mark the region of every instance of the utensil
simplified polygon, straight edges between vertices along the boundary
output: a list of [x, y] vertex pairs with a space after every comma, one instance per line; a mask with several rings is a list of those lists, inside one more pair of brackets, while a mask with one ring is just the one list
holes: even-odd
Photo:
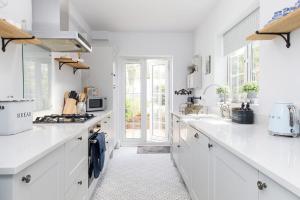
[[78, 102], [77, 105], [77, 114], [85, 114], [86, 112], [86, 104], [83, 102]]

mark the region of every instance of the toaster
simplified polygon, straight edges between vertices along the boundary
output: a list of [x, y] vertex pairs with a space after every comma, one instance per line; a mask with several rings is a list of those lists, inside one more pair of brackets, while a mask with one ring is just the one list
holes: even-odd
[[299, 136], [300, 132], [299, 119], [298, 111], [296, 107], [291, 103], [275, 103], [273, 107], [271, 114], [269, 116], [269, 130], [270, 134], [274, 135], [285, 136], [295, 137]]

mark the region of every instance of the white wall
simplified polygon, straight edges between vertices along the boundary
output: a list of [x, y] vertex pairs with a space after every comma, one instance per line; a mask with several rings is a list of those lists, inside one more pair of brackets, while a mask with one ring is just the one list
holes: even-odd
[[191, 33], [129, 33], [122, 32], [118, 33], [112, 33], [111, 38], [112, 44], [116, 50], [118, 57], [129, 56], [167, 56], [173, 58], [173, 70], [172, 72], [173, 86], [170, 90], [171, 96], [173, 99], [173, 104], [171, 105], [171, 109], [178, 110], [179, 105], [184, 102], [185, 102], [187, 97], [179, 96], [174, 96], [174, 91], [179, 89], [186, 88], [186, 84], [187, 66], [191, 64], [192, 60], [193, 52], [193, 37]]
[[[287, 49], [283, 40], [279, 38], [273, 41], [265, 41], [261, 43], [261, 78], [260, 85], [261, 89], [260, 96], [260, 113], [265, 114], [269, 113], [273, 103], [278, 101], [291, 102], [299, 104], [300, 102], [300, 95], [299, 91], [300, 81], [299, 74], [300, 76], [300, 58], [299, 54], [300, 50], [300, 30], [292, 32], [291, 39], [292, 45], [290, 49]], [[261, 8], [261, 26], [265, 25], [270, 18], [272, 17], [274, 12], [288, 6], [292, 6], [295, 2], [295, 0], [274, 1], [272, 0], [260, 0]]]
[[92, 53], [83, 56], [84, 60], [90, 65], [90, 70], [82, 72], [83, 87], [88, 86], [93, 86], [98, 88], [100, 92], [100, 96], [107, 97], [108, 101], [108, 109], [112, 109], [113, 105], [112, 106], [113, 98], [113, 83], [112, 79], [113, 65], [113, 49], [110, 45], [104, 44], [100, 41], [94, 40], [92, 43], [93, 49]]
[[[223, 55], [223, 47], [222, 43], [223, 39], [223, 34], [231, 28], [237, 23], [245, 17], [252, 11], [259, 6], [258, 0], [221, 0], [205, 19], [199, 26], [194, 33], [195, 45], [194, 52], [199, 55], [203, 57], [203, 72], [205, 72], [205, 57], [212, 54], [212, 73], [209, 75], [203, 75], [203, 86], [201, 90], [196, 90], [195, 93], [196, 96], [201, 96], [204, 88], [213, 83], [224, 85], [227, 81], [226, 75], [227, 71], [227, 63], [226, 59]], [[202, 97], [205, 99], [205, 104], [211, 106], [215, 106], [217, 102], [217, 98], [215, 92], [216, 87], [212, 87], [212, 88], [208, 90], [206, 96]]]
[[[20, 45], [10, 44], [8, 47], [7, 52], [3, 53], [1, 50], [0, 55], [0, 99], [9, 96], [13, 96], [17, 98], [22, 98], [23, 92], [22, 63], [22, 46]], [[70, 90], [76, 90], [80, 91], [82, 89], [81, 78], [81, 73], [79, 70], [74, 76], [72, 69], [68, 67], [63, 67], [61, 71], [58, 68], [58, 64], [53, 60], [52, 78], [53, 82], [52, 87], [52, 109], [46, 113], [60, 113], [62, 109], [63, 103], [63, 96], [65, 91]], [[4, 8], [0, 8], [0, 18], [12, 20], [17, 23], [21, 23], [21, 21], [25, 19], [27, 23], [27, 28], [31, 30], [32, 16], [32, 11], [31, 0], [9, 0], [8, 6]], [[86, 32], [90, 30], [82, 18], [77, 13], [76, 15], [76, 10], [71, 7], [70, 11], [71, 15], [70, 28], [73, 30], [79, 29], [81, 31]], [[53, 53], [53, 58], [66, 54], [63, 54]], [[75, 18], [80, 20], [76, 24], [71, 21]], [[67, 54], [74, 57], [78, 56], [76, 54]], [[89, 29], [89, 30], [85, 31], [84, 28]]]
[[[265, 41], [261, 42], [261, 67], [259, 107], [257, 109], [258, 113], [264, 115], [269, 115], [273, 102], [282, 101], [292, 102], [300, 104], [300, 95], [297, 91], [300, 81], [299, 77], [300, 71], [299, 65], [300, 61], [299, 53], [300, 47], [300, 29], [292, 33], [292, 47], [287, 49], [283, 40], [279, 38], [273, 41]], [[226, 84], [226, 59], [222, 54], [222, 35], [227, 30], [248, 14], [258, 5], [257, 0], [222, 0], [206, 19], [195, 32], [195, 53], [204, 56], [209, 54], [213, 55], [213, 71], [212, 75], [204, 77], [204, 85], [212, 83]], [[260, 18], [261, 26], [264, 26], [271, 18], [274, 12], [293, 5], [295, 0], [276, 1], [272, 0], [260, 0]], [[216, 104], [215, 90], [211, 89], [208, 95], [207, 100], [211, 106]], [[201, 94], [201, 90], [197, 90], [195, 94]]]
[[[23, 93], [22, 86], [23, 81], [22, 74], [22, 49], [21, 45], [17, 45], [10, 43], [7, 48], [7, 50], [4, 54], [0, 49], [0, 99], [6, 98], [8, 96], [14, 96], [18, 98], [22, 97]], [[31, 21], [32, 23], [31, 14], [31, 0], [21, 0], [23, 1], [15, 0], [10, 0], [6, 8], [0, 8], [0, 17], [14, 22], [20, 24], [22, 20], [26, 20], [27, 25], [28, 29], [31, 29]]]

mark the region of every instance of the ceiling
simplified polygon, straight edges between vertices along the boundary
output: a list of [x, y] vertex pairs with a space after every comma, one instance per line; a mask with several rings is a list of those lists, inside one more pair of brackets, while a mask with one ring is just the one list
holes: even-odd
[[217, 1], [218, 0], [71, 0], [94, 31], [123, 31], [158, 32], [156, 31], [165, 32], [184, 32], [193, 31], [199, 24]]

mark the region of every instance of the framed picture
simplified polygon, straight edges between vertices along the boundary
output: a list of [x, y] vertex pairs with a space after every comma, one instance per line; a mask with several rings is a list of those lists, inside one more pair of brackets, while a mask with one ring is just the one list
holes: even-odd
[[211, 74], [211, 70], [212, 56], [210, 56], [210, 55], [206, 57], [205, 62], [205, 74], [207, 75]]

